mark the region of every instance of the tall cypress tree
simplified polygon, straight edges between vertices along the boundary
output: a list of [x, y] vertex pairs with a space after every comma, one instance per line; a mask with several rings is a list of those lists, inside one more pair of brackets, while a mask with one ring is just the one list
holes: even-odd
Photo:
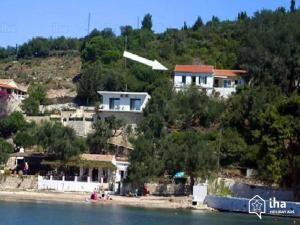
[[290, 8], [290, 12], [295, 12], [296, 8], [296, 4], [295, 0], [291, 0]]
[[184, 20], [184, 24], [182, 29], [185, 30], [189, 29], [188, 28], [186, 22]]
[[148, 14], [145, 15], [143, 20], [142, 23], [142, 29], [150, 30], [151, 31], [153, 23], [152, 22], [152, 15], [148, 13]]
[[203, 22], [201, 18], [202, 17], [197, 17], [197, 19], [194, 24], [192, 28], [194, 31], [198, 30], [199, 29], [203, 26]]

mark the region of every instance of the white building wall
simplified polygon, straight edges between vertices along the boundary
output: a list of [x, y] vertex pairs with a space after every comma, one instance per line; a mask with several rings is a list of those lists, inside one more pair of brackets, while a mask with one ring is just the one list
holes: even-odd
[[[120, 100], [120, 106], [119, 111], [133, 111], [131, 110], [130, 109], [130, 99], [141, 99], [141, 110], [134, 110], [137, 111], [143, 112], [142, 111], [146, 106], [147, 103], [150, 98], [151, 97], [147, 94], [124, 94], [120, 92], [121, 93], [117, 93], [101, 94], [103, 97], [103, 101], [101, 105], [101, 110], [110, 110], [109, 107], [110, 98], [119, 98]], [[124, 97], [127, 96], [129, 97]]]
[[186, 85], [191, 85], [192, 84], [192, 80], [191, 75], [187, 75], [189, 76], [186, 76]]
[[123, 171], [124, 171], [124, 177], [122, 178], [126, 178], [127, 174], [127, 170], [129, 165], [129, 162], [126, 162], [116, 161], [116, 165], [117, 169], [116, 174], [116, 182], [120, 182], [121, 180], [120, 172]]
[[[195, 73], [189, 73], [179, 72], [175, 72], [174, 79], [174, 86], [176, 89], [177, 90], [183, 88], [192, 84], [192, 77], [196, 77], [195, 84], [196, 85], [202, 88], [213, 88], [214, 79], [212, 75], [213, 74]], [[199, 83], [199, 77], [207, 77], [207, 81], [206, 84], [202, 83]], [[186, 77], [186, 81], [184, 85], [184, 83], [182, 83], [182, 77], [184, 76]]]
[[180, 85], [182, 82], [182, 76], [181, 76], [177, 74], [175, 74], [174, 77], [174, 85], [177, 86], [175, 85]]
[[116, 194], [119, 190], [119, 194], [124, 194], [124, 186], [123, 181], [121, 177], [121, 171], [125, 171], [124, 172], [123, 180], [124, 179], [126, 178], [128, 173], [127, 174], [128, 167], [130, 163], [126, 161], [113, 161], [114, 165], [116, 165], [117, 169], [115, 175], [114, 190]]
[[206, 195], [207, 197], [208, 189], [207, 191], [208, 187], [207, 184], [201, 184], [193, 186], [193, 201], [196, 202], [203, 203], [205, 199]]
[[207, 84], [206, 85], [202, 85], [203, 87], [208, 88], [212, 88], [213, 86], [214, 80], [213, 76], [208, 76], [207, 79]]
[[236, 92], [236, 88], [234, 87], [230, 88], [214, 88], [214, 92], [218, 92], [219, 93], [219, 97], [226, 98], [228, 98], [231, 94]]

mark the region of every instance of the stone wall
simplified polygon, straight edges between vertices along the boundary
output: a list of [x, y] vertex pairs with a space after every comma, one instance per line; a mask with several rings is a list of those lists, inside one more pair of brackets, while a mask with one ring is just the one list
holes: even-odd
[[276, 197], [277, 200], [289, 201], [293, 201], [294, 200], [294, 196], [293, 191], [289, 189], [279, 188], [269, 187], [263, 186], [251, 185], [240, 183], [234, 183], [231, 187], [231, 189], [233, 193], [233, 197], [251, 198], [256, 195], [258, 195], [264, 199], [268, 199], [271, 198]]
[[68, 122], [63, 122], [64, 126], [70, 127], [75, 130], [76, 134], [79, 136], [87, 136], [89, 134], [94, 132], [93, 127], [93, 122], [89, 121], [66, 121]]
[[7, 108], [8, 114], [10, 114], [15, 111], [22, 111], [21, 107], [22, 101], [23, 100], [13, 97], [8, 103]]
[[284, 201], [293, 201], [294, 199], [294, 195], [292, 190], [291, 189], [281, 188], [271, 187], [262, 185], [248, 184], [242, 182], [238, 182], [233, 179], [225, 178], [218, 178], [218, 179], [214, 181], [212, 185], [210, 185], [209, 192], [214, 195], [214, 191], [212, 191], [212, 187], [215, 186], [215, 181], [220, 186], [221, 182], [222, 183], [231, 190], [232, 194], [231, 192], [232, 197], [243, 198], [251, 198], [255, 196], [256, 195], [258, 195], [264, 199], [267, 199], [275, 197], [276, 199]]
[[26, 116], [26, 120], [30, 122], [35, 122], [36, 124], [40, 124], [44, 122], [49, 122], [50, 120], [50, 116]]
[[62, 111], [63, 110], [73, 108], [76, 110], [76, 109], [78, 106], [76, 104], [72, 103], [66, 103], [62, 104], [57, 104], [45, 105], [41, 105], [39, 108], [39, 109], [43, 114], [45, 111], [52, 112], [54, 110]]
[[5, 168], [6, 166], [6, 169], [14, 170], [16, 166], [16, 157], [9, 157], [9, 160], [8, 158]]
[[13, 190], [17, 189], [22, 190], [32, 189], [37, 190], [37, 188], [38, 180], [36, 176], [20, 176], [14, 175], [6, 176], [2, 175], [0, 179], [0, 190]]
[[[188, 185], [174, 184], [168, 184], [150, 183], [146, 183], [145, 186], [149, 192], [150, 195], [165, 196], [185, 196], [190, 194], [190, 188]], [[121, 195], [125, 195], [129, 193], [130, 192], [135, 193], [136, 187], [129, 183], [130, 184], [125, 184], [123, 188], [123, 193], [121, 193]]]
[[100, 111], [99, 115], [101, 119], [101, 120], [105, 120], [105, 118], [113, 116], [124, 121], [127, 124], [134, 125], [138, 124], [142, 121], [143, 117], [143, 113], [131, 112], [113, 111]]

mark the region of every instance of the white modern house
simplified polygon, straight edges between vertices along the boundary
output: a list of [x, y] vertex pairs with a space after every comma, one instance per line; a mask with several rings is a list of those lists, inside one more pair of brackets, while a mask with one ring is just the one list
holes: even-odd
[[47, 176], [38, 176], [38, 190], [54, 190], [64, 192], [91, 192], [95, 190], [99, 191], [99, 190], [112, 192], [115, 193], [123, 193], [123, 184], [124, 180], [127, 176], [127, 169], [130, 163], [125, 159], [119, 158], [114, 155], [86, 154], [80, 155], [80, 159], [77, 163], [71, 162], [67, 162], [67, 165], [74, 168], [78, 168], [78, 174], [74, 176], [57, 176], [53, 175]]
[[101, 97], [101, 103], [99, 107], [99, 113], [100, 119], [106, 120], [105, 118], [113, 116], [126, 122], [126, 124], [135, 125], [141, 121], [142, 117], [142, 113], [147, 104], [150, 99], [150, 95], [145, 92], [127, 92], [105, 91], [98, 91]]
[[214, 67], [210, 65], [176, 65], [174, 72], [174, 87], [176, 91], [181, 91], [192, 85], [194, 85], [200, 89], [204, 91], [209, 95], [213, 94], [217, 94], [221, 97], [225, 98], [229, 97], [232, 92], [235, 92], [237, 86], [244, 84], [243, 76], [246, 75], [246, 71], [242, 70], [232, 70], [218, 69], [214, 69]]

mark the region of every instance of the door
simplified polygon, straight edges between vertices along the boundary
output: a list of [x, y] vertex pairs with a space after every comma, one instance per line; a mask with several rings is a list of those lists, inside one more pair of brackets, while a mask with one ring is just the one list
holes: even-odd
[[215, 79], [214, 82], [214, 87], [219, 87], [219, 79]]
[[194, 76], [192, 76], [192, 85], [195, 85], [196, 83], [196, 77]]

